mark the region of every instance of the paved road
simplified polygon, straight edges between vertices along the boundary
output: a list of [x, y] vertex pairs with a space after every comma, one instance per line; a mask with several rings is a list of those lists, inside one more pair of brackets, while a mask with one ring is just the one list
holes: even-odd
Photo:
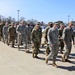
[[[19, 51], [18, 52], [17, 48], [12, 48], [9, 46], [8, 46], [5, 44], [1, 42], [0, 43], [0, 75], [75, 75], [75, 49], [73, 46], [72, 51], [72, 52], [70, 56], [70, 60], [74, 62], [70, 63], [66, 62], [61, 62], [61, 54], [59, 54], [57, 58], [57, 62], [58, 68], [53, 67], [51, 64], [50, 65], [46, 65], [45, 62], [44, 58], [46, 57], [42, 52], [46, 49], [41, 49], [42, 51], [39, 55], [38, 54], [39, 58], [40, 59], [32, 58], [32, 54], [30, 53], [25, 53], [23, 50]], [[49, 62], [49, 63], [52, 63], [51, 59]]]

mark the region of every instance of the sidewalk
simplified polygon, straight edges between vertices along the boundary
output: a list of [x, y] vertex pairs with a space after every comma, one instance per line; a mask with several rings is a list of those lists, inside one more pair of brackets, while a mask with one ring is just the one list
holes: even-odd
[[[56, 62], [58, 66], [58, 68], [53, 67], [51, 64], [50, 65], [46, 65], [45, 62], [44, 58], [47, 57], [42, 53], [38, 54], [39, 58], [40, 59], [32, 58], [32, 54], [30, 53], [26, 53], [23, 51], [18, 51], [18, 49], [16, 48], [12, 48], [9, 46], [8, 46], [5, 44], [1, 42], [0, 43], [0, 75], [75, 75], [75, 49], [73, 46], [72, 51], [72, 52], [70, 56], [70, 60], [74, 62], [70, 63], [66, 62], [61, 62], [61, 54], [59, 54], [57, 58], [57, 62]], [[43, 51], [44, 51], [44, 49], [40, 49]], [[48, 62], [51, 63], [53, 62], [51, 61]]]

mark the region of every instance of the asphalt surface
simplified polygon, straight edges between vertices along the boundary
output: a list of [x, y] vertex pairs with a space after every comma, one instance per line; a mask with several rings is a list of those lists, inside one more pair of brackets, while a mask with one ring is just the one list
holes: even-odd
[[75, 75], [75, 48], [73, 45], [72, 50], [70, 57], [71, 62], [72, 61], [71, 63], [67, 62], [61, 62], [61, 55], [59, 52], [57, 59], [56, 64], [57, 62], [58, 68], [56, 68], [51, 65], [52, 61], [53, 60], [49, 60], [48, 64], [49, 62], [48, 66], [45, 62], [46, 55], [44, 54], [45, 48], [40, 48], [41, 51], [38, 55], [39, 58], [32, 58], [32, 51], [31, 49], [30, 53], [25, 53], [24, 49], [21, 49], [19, 52], [18, 50], [15, 45], [15, 48], [13, 48], [10, 46], [8, 46], [2, 42], [0, 42], [0, 75]]

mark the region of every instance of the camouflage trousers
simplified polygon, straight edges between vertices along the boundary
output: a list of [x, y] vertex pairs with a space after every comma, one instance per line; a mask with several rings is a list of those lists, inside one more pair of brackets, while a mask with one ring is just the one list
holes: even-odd
[[50, 52], [49, 44], [47, 44], [46, 51], [47, 56]]
[[33, 46], [33, 51], [31, 51], [35, 54], [38, 54], [39, 50], [39, 48], [40, 42], [35, 42]]
[[25, 36], [23, 36], [19, 34], [18, 34], [17, 38], [18, 46], [22, 45], [20, 44], [23, 43], [25, 50], [27, 47], [27, 38], [26, 40]]
[[64, 48], [64, 44], [63, 40], [58, 41], [61, 43], [59, 45], [62, 51]]
[[70, 43], [67, 43], [65, 47], [65, 51], [64, 55], [65, 59], [68, 59], [71, 52], [72, 45], [71, 41]]
[[8, 44], [8, 35], [3, 35], [3, 42], [7, 44]]
[[1, 33], [0, 36], [0, 41], [3, 40], [3, 37]]
[[1, 34], [0, 36], [0, 42], [1, 40]]
[[15, 36], [9, 36], [8, 39], [8, 43], [9, 45], [11, 41], [12, 45], [13, 47], [15, 43]]
[[29, 37], [27, 37], [27, 44], [30, 44], [31, 42], [31, 38]]
[[53, 62], [57, 61], [56, 60], [56, 57], [58, 53], [59, 49], [59, 44], [53, 44], [53, 46], [51, 47], [49, 46], [51, 52], [49, 53], [48, 58], [48, 59], [52, 59], [50, 58], [53, 57]]

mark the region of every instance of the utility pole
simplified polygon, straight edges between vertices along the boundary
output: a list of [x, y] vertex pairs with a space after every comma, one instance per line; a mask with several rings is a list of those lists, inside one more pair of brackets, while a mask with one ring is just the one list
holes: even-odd
[[18, 23], [19, 21], [19, 14], [20, 10], [16, 10], [18, 11]]
[[70, 15], [68, 15], [68, 24], [70, 20]]
[[72, 21], [73, 23], [73, 18]]

